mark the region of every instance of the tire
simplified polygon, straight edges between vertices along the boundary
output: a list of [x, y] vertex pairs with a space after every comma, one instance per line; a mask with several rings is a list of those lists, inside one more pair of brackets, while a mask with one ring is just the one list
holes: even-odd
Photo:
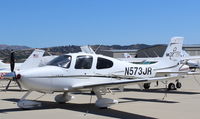
[[92, 94], [90, 95], [95, 95], [95, 92], [93, 91], [89, 92]]
[[150, 83], [144, 83], [143, 87], [145, 88], [143, 89], [147, 89], [146, 90], [150, 88]]
[[168, 90], [176, 90], [176, 87], [174, 83], [170, 83], [168, 86]]
[[182, 86], [183, 85], [179, 82], [176, 83], [176, 88], [179, 88], [179, 90]]

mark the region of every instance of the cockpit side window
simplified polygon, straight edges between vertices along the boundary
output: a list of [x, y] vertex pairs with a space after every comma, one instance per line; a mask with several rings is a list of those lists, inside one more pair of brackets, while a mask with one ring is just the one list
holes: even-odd
[[93, 57], [92, 56], [84, 55], [80, 55], [82, 56], [77, 56], [76, 60], [75, 69], [91, 69], [93, 60]]
[[72, 57], [69, 55], [62, 55], [58, 57], [49, 62], [47, 65], [60, 66], [58, 67], [69, 68], [70, 66]]
[[113, 62], [109, 60], [104, 58], [98, 57], [97, 62], [96, 68], [99, 69], [111, 68], [113, 66]]

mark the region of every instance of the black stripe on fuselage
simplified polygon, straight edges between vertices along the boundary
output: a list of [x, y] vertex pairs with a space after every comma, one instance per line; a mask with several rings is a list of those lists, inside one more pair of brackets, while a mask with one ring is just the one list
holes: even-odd
[[80, 78], [88, 78], [93, 77], [96, 78], [94, 77], [100, 78], [98, 77], [103, 78], [111, 78], [126, 79], [136, 79], [136, 77], [130, 77], [116, 76], [112, 75], [114, 76], [109, 76], [101, 75], [103, 76], [99, 75], [70, 75], [68, 76], [44, 76], [30, 77], [25, 77], [28, 78], [77, 78], [75, 77]]

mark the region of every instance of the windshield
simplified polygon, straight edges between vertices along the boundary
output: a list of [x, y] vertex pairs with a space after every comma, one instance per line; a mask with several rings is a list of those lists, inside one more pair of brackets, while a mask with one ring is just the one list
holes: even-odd
[[71, 56], [69, 55], [62, 55], [58, 57], [49, 62], [47, 65], [60, 66], [58, 67], [69, 68], [70, 66], [71, 60]]

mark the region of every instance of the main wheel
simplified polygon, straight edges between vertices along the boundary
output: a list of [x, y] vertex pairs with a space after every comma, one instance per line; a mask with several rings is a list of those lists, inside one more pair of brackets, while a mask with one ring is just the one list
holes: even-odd
[[60, 104], [64, 104], [66, 102], [66, 98], [62, 95], [64, 94], [60, 94], [55, 96], [55, 101]]
[[168, 90], [176, 90], [175, 84], [174, 83], [170, 83], [168, 86]]
[[176, 83], [176, 88], [181, 88], [182, 86], [183, 85], [179, 82]]
[[150, 83], [144, 83], [144, 86], [143, 84], [144, 89], [149, 89], [150, 87]]

